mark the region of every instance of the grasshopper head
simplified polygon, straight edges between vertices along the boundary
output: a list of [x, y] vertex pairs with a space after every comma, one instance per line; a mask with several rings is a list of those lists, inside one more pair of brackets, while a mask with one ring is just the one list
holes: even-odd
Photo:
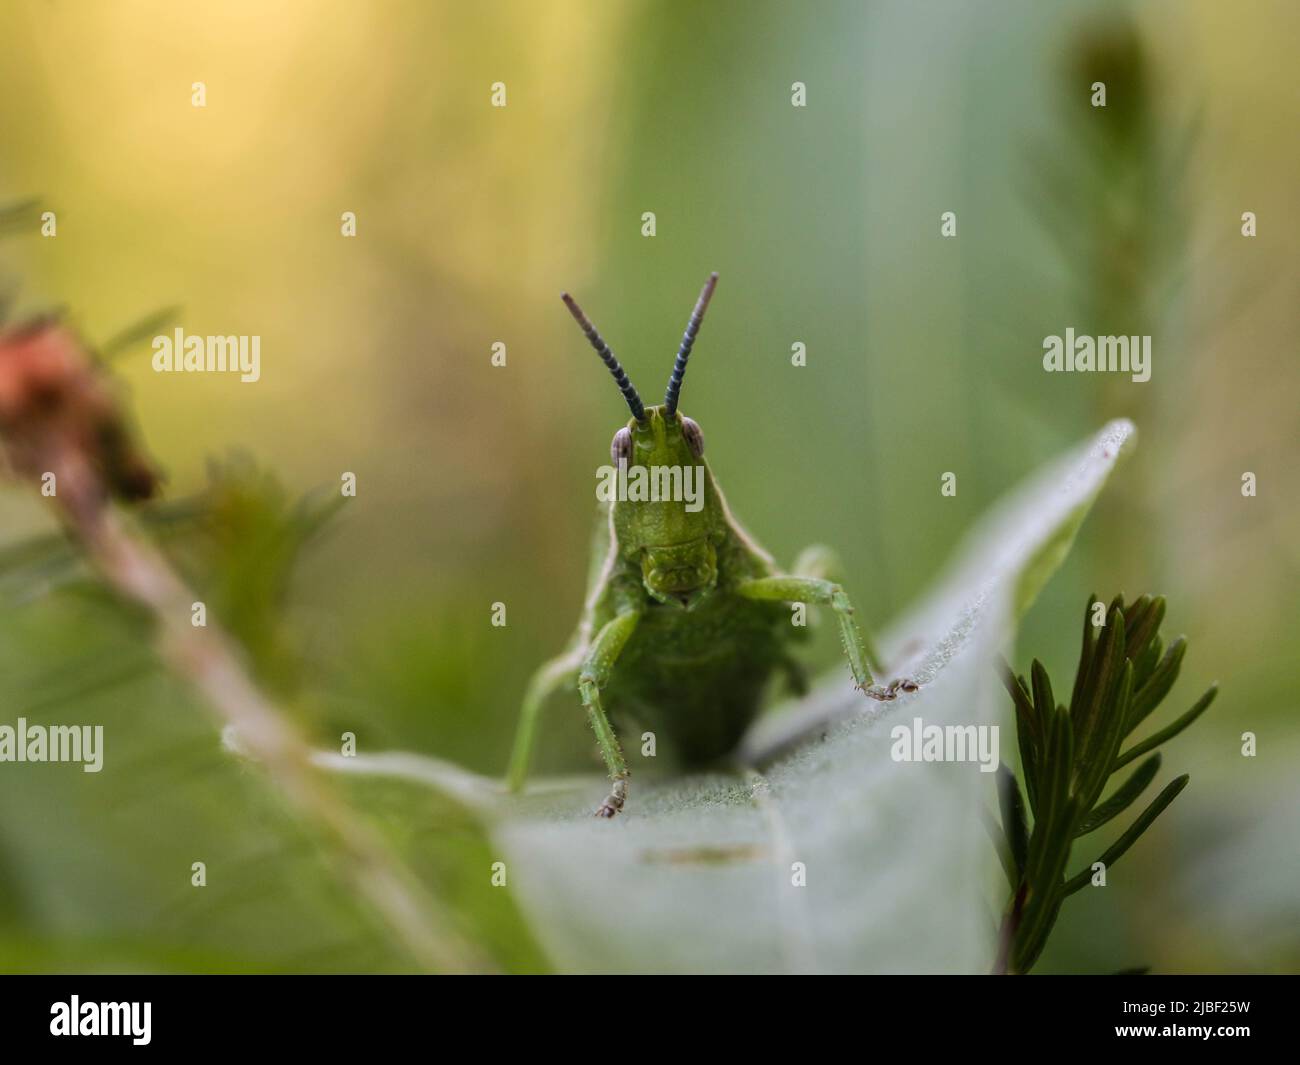
[[633, 417], [616, 432], [610, 445], [613, 467], [626, 471], [628, 492], [615, 503], [614, 522], [620, 553], [640, 560], [643, 584], [648, 594], [660, 603], [691, 609], [714, 589], [717, 581], [717, 547], [724, 535], [709, 477], [703, 463], [704, 436], [698, 424], [677, 411], [687, 361], [717, 280], [716, 272], [707, 281], [694, 308], [676, 358], [663, 405], [647, 408], [608, 346], [568, 293], [562, 298], [615, 379]]
[[721, 535], [703, 463], [703, 436], [698, 424], [678, 413], [668, 414], [665, 407], [650, 407], [641, 423], [633, 419], [616, 433], [610, 448], [615, 467], [626, 464], [629, 480], [640, 476], [649, 490], [616, 502], [615, 525], [621, 552], [640, 560], [645, 590], [659, 602], [691, 609], [713, 589], [717, 580], [716, 545]]

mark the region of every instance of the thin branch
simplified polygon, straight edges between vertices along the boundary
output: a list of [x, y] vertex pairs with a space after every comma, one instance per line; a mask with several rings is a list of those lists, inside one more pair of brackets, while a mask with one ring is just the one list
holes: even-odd
[[159, 552], [127, 527], [120, 512], [110, 505], [98, 507], [65, 507], [70, 527], [101, 574], [118, 593], [145, 608], [156, 621], [156, 647], [163, 662], [198, 691], [237, 739], [238, 746], [260, 765], [301, 816], [324, 833], [337, 846], [340, 872], [385, 924], [397, 944], [427, 970], [446, 972], [485, 971], [494, 966], [456, 930], [450, 917], [404, 867], [379, 836], [338, 797], [314, 768], [312, 751], [285, 714], [266, 697], [250, 677], [230, 638], [214, 625], [199, 628], [190, 623], [191, 604], [196, 599]]

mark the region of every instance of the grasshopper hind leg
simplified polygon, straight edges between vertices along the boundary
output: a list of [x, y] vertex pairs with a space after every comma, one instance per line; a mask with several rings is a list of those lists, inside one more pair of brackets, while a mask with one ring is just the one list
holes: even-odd
[[574, 687], [585, 655], [585, 649], [580, 647], [550, 660], [542, 665], [534, 674], [529, 684], [522, 704], [510, 763], [507, 773], [506, 783], [509, 790], [518, 791], [523, 787], [537, 736], [537, 724], [542, 708], [549, 697], [559, 690]]

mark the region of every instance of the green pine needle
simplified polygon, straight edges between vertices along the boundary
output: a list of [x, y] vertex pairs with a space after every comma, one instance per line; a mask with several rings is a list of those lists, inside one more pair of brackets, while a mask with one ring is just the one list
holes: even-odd
[[[1130, 807], [1154, 779], [1162, 763], [1158, 753], [1147, 759], [1106, 799], [1101, 798], [1113, 773], [1179, 734], [1206, 710], [1218, 692], [1213, 686], [1184, 715], [1121, 754], [1123, 740], [1156, 709], [1175, 683], [1187, 646], [1182, 636], [1167, 647], [1158, 630], [1166, 614], [1165, 598], [1144, 595], [1129, 605], [1118, 595], [1109, 606], [1104, 625], [1094, 625], [1095, 595], [1087, 603], [1081, 652], [1069, 706], [1055, 704], [1051, 679], [1041, 661], [1033, 660], [1028, 683], [1004, 662], [1000, 672], [1013, 701], [1031, 828], [1017, 777], [1003, 766], [997, 778], [1002, 834], [998, 849], [1012, 887], [1001, 930], [1000, 971], [1027, 972], [1041, 954], [1065, 899], [1091, 882], [1093, 864], [1068, 880], [1064, 874], [1074, 840], [1107, 824]], [[1098, 860], [1109, 869], [1138, 839], [1188, 784], [1185, 774], [1170, 782]]]

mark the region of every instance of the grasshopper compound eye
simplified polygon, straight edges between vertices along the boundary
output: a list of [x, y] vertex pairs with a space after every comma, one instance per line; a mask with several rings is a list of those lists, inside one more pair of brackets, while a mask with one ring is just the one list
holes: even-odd
[[693, 455], [697, 458], [701, 458], [704, 450], [704, 441], [701, 427], [692, 419], [682, 415], [682, 432]]
[[617, 467], [625, 463], [630, 463], [632, 451], [632, 435], [627, 427], [623, 427], [616, 432], [611, 442], [611, 457], [613, 465]]

